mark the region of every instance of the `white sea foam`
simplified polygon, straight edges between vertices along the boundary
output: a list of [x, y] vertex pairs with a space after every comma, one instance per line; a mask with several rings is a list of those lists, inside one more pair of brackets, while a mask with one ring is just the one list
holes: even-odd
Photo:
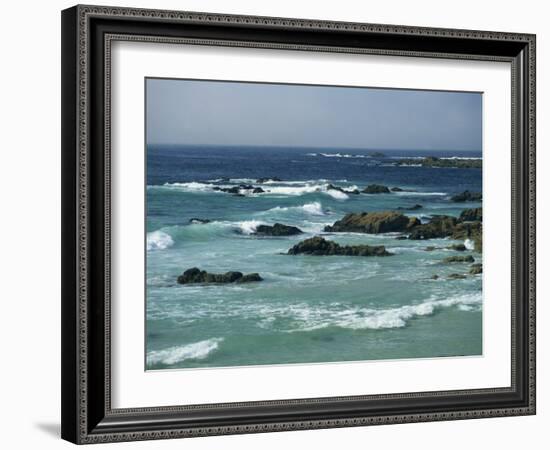
[[223, 338], [214, 338], [180, 346], [176, 346], [161, 350], [152, 351], [147, 354], [147, 362], [150, 364], [162, 364], [171, 365], [191, 359], [205, 359], [209, 354], [218, 349], [219, 345], [223, 340]]
[[237, 222], [236, 224], [237, 226], [243, 234], [245, 234], [249, 235], [255, 233], [258, 226], [266, 223], [261, 221], [255, 220], [246, 220], [248, 221]]
[[170, 247], [174, 244], [172, 237], [168, 234], [160, 230], [158, 230], [151, 232], [147, 233], [147, 251], [154, 250], [161, 250]]
[[349, 198], [349, 196], [345, 193], [338, 190], [330, 189], [326, 191], [327, 194], [333, 198], [339, 200], [345, 200]]
[[309, 214], [321, 216], [325, 214], [322, 208], [322, 204], [319, 202], [311, 202], [301, 206], [281, 207], [277, 206], [266, 211], [266, 213], [275, 212], [298, 211], [303, 211]]
[[466, 239], [464, 242], [465, 247], [469, 250], [473, 250], [475, 249], [475, 245], [474, 241], [470, 240], [471, 239]]

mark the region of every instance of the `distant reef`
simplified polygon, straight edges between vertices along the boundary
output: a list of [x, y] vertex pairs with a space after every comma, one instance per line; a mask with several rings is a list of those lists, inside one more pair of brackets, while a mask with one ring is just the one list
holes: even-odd
[[397, 161], [397, 165], [402, 166], [417, 166], [428, 167], [451, 168], [473, 168], [482, 169], [482, 160], [473, 158], [439, 158], [430, 156], [420, 159], [401, 159]]
[[361, 245], [343, 246], [335, 242], [326, 240], [321, 237], [317, 236], [305, 240], [293, 246], [288, 252], [289, 255], [297, 255], [302, 254], [320, 256], [342, 255], [345, 256], [388, 256], [393, 255], [386, 250], [384, 245], [377, 246]]
[[244, 275], [243, 273], [236, 271], [232, 271], [221, 274], [215, 274], [202, 271], [196, 267], [187, 270], [181, 275], [177, 277], [177, 284], [202, 284], [215, 283], [219, 284], [232, 283], [242, 283], [262, 281], [263, 280], [258, 273], [252, 273]]

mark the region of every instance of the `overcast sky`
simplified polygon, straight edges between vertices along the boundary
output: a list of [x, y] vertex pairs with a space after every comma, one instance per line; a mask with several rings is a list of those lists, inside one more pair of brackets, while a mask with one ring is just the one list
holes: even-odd
[[459, 150], [481, 151], [482, 143], [482, 94], [471, 93], [315, 86], [206, 81], [147, 79], [147, 140], [149, 144], [287, 146], [340, 149], [353, 148], [378, 149]]

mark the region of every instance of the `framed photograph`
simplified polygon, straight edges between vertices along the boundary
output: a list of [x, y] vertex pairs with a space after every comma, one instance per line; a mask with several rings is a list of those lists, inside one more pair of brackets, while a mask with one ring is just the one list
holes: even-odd
[[76, 6], [62, 12], [62, 258], [62, 437], [76, 444], [535, 414], [535, 35], [90, 6]]

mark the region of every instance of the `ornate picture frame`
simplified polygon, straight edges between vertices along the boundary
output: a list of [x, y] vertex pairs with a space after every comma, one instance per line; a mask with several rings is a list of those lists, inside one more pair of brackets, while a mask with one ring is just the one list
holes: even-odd
[[[78, 5], [62, 12], [62, 438], [78, 444], [371, 425], [535, 414], [535, 35], [523, 34], [280, 18], [227, 15]], [[131, 41], [195, 45], [323, 52], [507, 62], [511, 64], [512, 132], [512, 241], [511, 386], [478, 389], [350, 396], [335, 395], [330, 397], [228, 403], [198, 404], [117, 409], [111, 404], [111, 279], [110, 184], [112, 180], [110, 110], [111, 88], [111, 44], [116, 41]]]

